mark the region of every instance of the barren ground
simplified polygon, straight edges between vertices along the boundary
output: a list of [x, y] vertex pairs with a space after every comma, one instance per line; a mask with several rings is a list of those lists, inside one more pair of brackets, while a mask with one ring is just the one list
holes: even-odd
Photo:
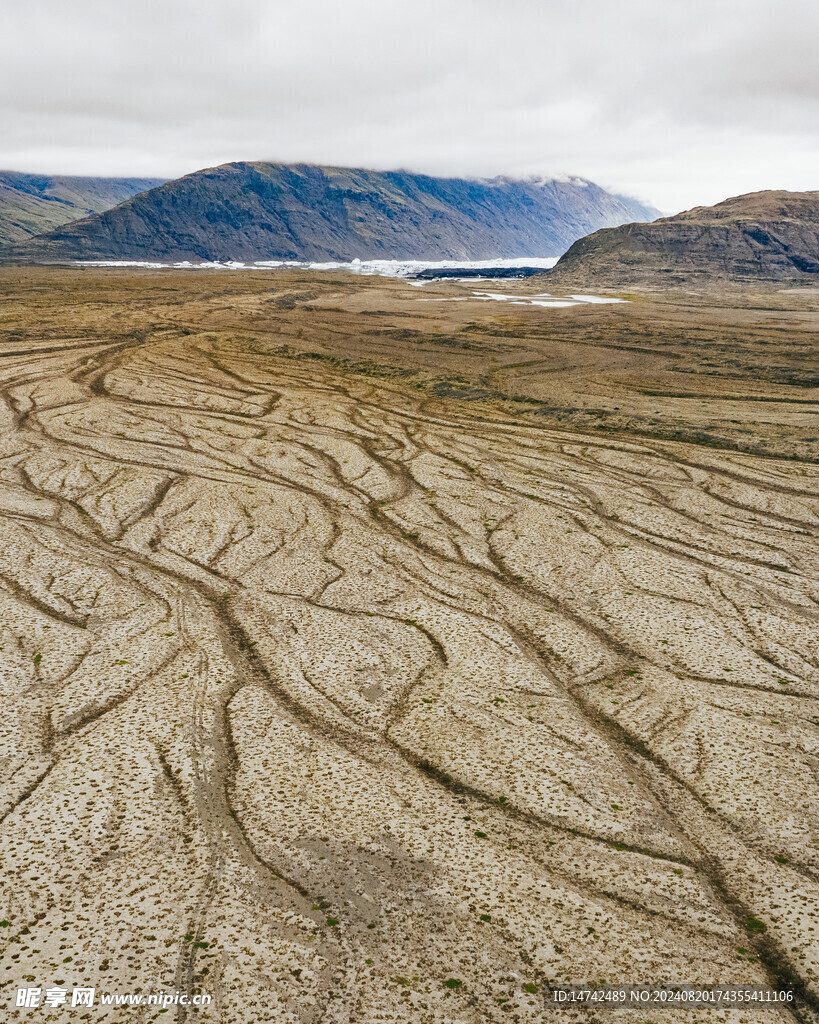
[[[111, 1019], [242, 1024], [467, 1024], [612, 1019], [607, 1013], [546, 1010], [543, 991], [551, 982], [793, 983], [800, 996], [795, 1010], [713, 1010], [710, 1021], [819, 1021], [819, 669], [818, 291], [700, 296], [638, 295], [627, 304], [551, 309], [476, 299], [484, 283], [411, 284], [336, 274], [82, 271], [0, 269], [0, 683], [3, 689], [0, 997], [13, 1020], [108, 1019], [104, 1010], [14, 1010], [18, 985], [211, 992], [215, 1003], [206, 1011], [111, 1010]], [[618, 1021], [692, 1021], [691, 1011], [624, 1011]], [[532, 280], [489, 288], [531, 294], [548, 286]]]

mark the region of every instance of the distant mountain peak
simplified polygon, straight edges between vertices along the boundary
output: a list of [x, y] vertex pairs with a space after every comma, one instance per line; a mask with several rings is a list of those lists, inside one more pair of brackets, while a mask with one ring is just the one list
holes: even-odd
[[808, 275], [819, 275], [819, 191], [797, 193], [771, 189], [732, 197], [715, 205], [698, 207], [648, 223], [632, 223], [600, 230], [575, 242], [550, 273], [552, 279], [579, 284], [605, 284], [618, 287], [644, 283], [707, 283], [718, 279], [747, 280], [755, 279], [782, 280], [804, 279]]
[[40, 174], [0, 170], [0, 245], [17, 243], [79, 218], [105, 211], [143, 191], [153, 188], [163, 183], [164, 179], [154, 178], [111, 178]]
[[476, 179], [436, 177], [402, 170], [386, 171], [313, 165], [239, 161], [197, 171], [134, 197], [117, 208], [51, 231], [21, 249], [19, 255], [35, 259], [259, 260], [444, 259], [480, 259], [527, 256], [558, 256], [577, 238], [600, 227], [656, 216], [654, 209], [613, 194], [582, 178]]

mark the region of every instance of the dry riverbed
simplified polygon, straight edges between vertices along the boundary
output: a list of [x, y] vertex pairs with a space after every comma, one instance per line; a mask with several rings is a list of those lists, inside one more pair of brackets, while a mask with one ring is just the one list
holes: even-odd
[[[365, 1024], [468, 1024], [606, 1019], [606, 1012], [544, 1009], [544, 989], [565, 982], [791, 983], [798, 991], [795, 1010], [712, 1010], [709, 1020], [819, 1020], [819, 867], [817, 777], [819, 746], [819, 443], [816, 291], [711, 297], [634, 294], [621, 303], [542, 306], [483, 300], [475, 282], [409, 283], [302, 271], [244, 272], [0, 269], [0, 679], [3, 693], [0, 998], [22, 1019], [59, 1019], [71, 1010], [13, 1010], [19, 985], [210, 992], [215, 1002], [201, 1012], [134, 1010], [128, 1020]], [[626, 1011], [618, 1020], [689, 1020], [691, 1011]], [[502, 285], [532, 297], [548, 291], [548, 279]]]

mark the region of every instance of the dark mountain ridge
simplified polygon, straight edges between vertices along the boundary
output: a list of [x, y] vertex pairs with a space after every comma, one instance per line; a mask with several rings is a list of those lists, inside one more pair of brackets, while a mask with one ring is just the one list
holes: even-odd
[[819, 280], [819, 196], [819, 192], [764, 191], [733, 197], [712, 207], [699, 207], [648, 224], [636, 223], [600, 230], [575, 242], [549, 274], [551, 280], [596, 283], [618, 286], [645, 283], [690, 283], [724, 279], [739, 280]]
[[355, 258], [476, 259], [499, 257], [558, 255], [580, 236], [605, 225], [655, 216], [657, 211], [633, 199], [615, 195], [584, 179], [482, 179], [439, 178], [402, 171], [385, 172], [346, 168], [238, 162], [198, 171], [135, 197], [106, 212], [51, 231], [20, 248], [17, 255], [35, 259], [224, 260], [350, 260]]
[[21, 172], [0, 170], [0, 243], [17, 243], [79, 218], [105, 211], [141, 192], [151, 189], [163, 183], [165, 179], [149, 178], [109, 178], [31, 174]]

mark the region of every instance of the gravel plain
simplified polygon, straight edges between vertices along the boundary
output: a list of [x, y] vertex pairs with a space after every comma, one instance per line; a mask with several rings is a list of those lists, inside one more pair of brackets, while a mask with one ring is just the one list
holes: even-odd
[[[819, 1021], [819, 610], [819, 469], [816, 462], [817, 294], [774, 292], [767, 299], [629, 296], [626, 303], [549, 309], [471, 301], [474, 283], [425, 285], [299, 271], [237, 274], [41, 268], [0, 271], [0, 663], [3, 826], [0, 841], [0, 996], [12, 1020], [218, 1021], [224, 1024], [481, 1024], [489, 1022], [692, 1020], [687, 1010], [557, 1010], [544, 1005], [549, 985], [590, 981], [789, 984], [798, 991], [795, 1008], [709, 1010], [712, 1021]], [[98, 990], [210, 992], [207, 1009], [15, 1010], [16, 987], [95, 984]], [[508, 286], [543, 293], [543, 281]]]

